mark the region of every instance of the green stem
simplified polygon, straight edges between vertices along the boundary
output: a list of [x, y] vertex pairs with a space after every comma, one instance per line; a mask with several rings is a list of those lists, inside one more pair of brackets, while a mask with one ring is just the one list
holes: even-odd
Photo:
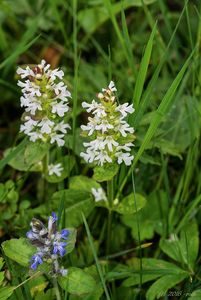
[[108, 219], [107, 236], [106, 253], [107, 254], [109, 254], [110, 248], [111, 239], [112, 223], [112, 216], [113, 200], [113, 180], [111, 180], [107, 182], [107, 195], [109, 204]]
[[58, 285], [56, 277], [53, 277], [53, 284], [55, 291], [56, 298], [57, 300], [61, 300], [61, 297]]
[[49, 157], [49, 151], [45, 156], [42, 161], [42, 200], [43, 198], [45, 202], [47, 198], [46, 195], [46, 182], [45, 175], [48, 174]]

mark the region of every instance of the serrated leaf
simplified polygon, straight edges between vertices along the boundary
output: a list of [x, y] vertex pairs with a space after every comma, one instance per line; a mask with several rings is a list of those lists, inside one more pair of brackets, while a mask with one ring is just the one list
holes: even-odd
[[29, 244], [29, 243], [26, 238], [21, 238], [19, 239], [14, 239], [8, 240], [2, 243], [2, 247], [5, 254], [7, 256], [11, 259], [23, 266], [28, 266], [30, 261], [31, 256], [36, 252], [36, 248]]
[[135, 197], [133, 193], [131, 193], [120, 202], [117, 207], [114, 207], [114, 210], [117, 212], [121, 214], [128, 215], [136, 213], [138, 211], [143, 208], [146, 204], [146, 200], [143, 196], [139, 194], [135, 194]]
[[101, 182], [105, 181], [109, 181], [110, 180], [117, 174], [119, 167], [117, 164], [109, 164], [109, 163], [102, 166], [96, 166], [94, 169], [94, 173], [93, 178], [97, 181]]
[[94, 291], [96, 286], [96, 283], [92, 276], [88, 274], [82, 270], [78, 268], [72, 268], [74, 267], [70, 268], [69, 268], [67, 276], [59, 278], [59, 283], [62, 288], [66, 290], [71, 294], [76, 295], [81, 295], [88, 294]]

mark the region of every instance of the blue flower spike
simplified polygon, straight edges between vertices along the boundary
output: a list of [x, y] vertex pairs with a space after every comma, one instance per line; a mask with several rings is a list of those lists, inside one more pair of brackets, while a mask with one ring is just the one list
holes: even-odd
[[[59, 257], [63, 257], [66, 253], [67, 240], [69, 236], [69, 230], [63, 229], [59, 232], [57, 229], [57, 222], [58, 218], [55, 212], [52, 212], [52, 215], [48, 219], [48, 227], [47, 229], [41, 221], [34, 218], [31, 222], [31, 230], [28, 231], [26, 235], [29, 240], [31, 244], [37, 247], [37, 251], [32, 257], [30, 263], [32, 264], [30, 265], [31, 269], [36, 270], [38, 266], [43, 264], [44, 261], [50, 261], [52, 265], [52, 274], [58, 276], [56, 275], [60, 275], [64, 276], [67, 274], [67, 270], [59, 267], [59, 263], [58, 261]], [[37, 231], [36, 229], [37, 226]]]

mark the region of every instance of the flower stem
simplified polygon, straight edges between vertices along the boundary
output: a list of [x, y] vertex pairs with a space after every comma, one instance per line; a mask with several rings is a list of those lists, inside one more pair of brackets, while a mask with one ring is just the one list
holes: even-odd
[[56, 277], [53, 277], [53, 284], [55, 291], [56, 298], [57, 300], [61, 300], [61, 297], [59, 289], [58, 284]]
[[113, 180], [111, 180], [107, 182], [107, 195], [109, 204], [108, 219], [107, 236], [106, 253], [107, 254], [109, 254], [110, 248], [111, 239], [112, 223], [112, 216], [113, 200]]

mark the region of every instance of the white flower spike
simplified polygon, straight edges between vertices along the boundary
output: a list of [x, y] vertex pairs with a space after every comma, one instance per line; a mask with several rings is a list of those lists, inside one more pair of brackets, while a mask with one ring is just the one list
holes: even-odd
[[107, 88], [103, 88], [101, 93], [98, 93], [99, 103], [93, 100], [91, 104], [83, 101], [82, 105], [85, 110], [93, 116], [89, 117], [87, 125], [82, 125], [81, 127], [82, 131], [87, 133], [87, 134], [91, 139], [91, 141], [83, 144], [87, 151], [80, 154], [87, 163], [94, 163], [101, 166], [107, 163], [112, 163], [116, 162], [120, 165], [123, 161], [127, 166], [131, 165], [134, 156], [130, 154], [131, 149], [134, 145], [132, 142], [135, 138], [133, 134], [134, 130], [125, 120], [126, 116], [134, 112], [133, 106], [126, 103], [119, 105], [117, 104], [114, 92], [118, 92], [113, 81], [112, 80]]
[[28, 66], [24, 69], [20, 67], [17, 69], [17, 73], [23, 81], [18, 80], [18, 86], [20, 86], [22, 90], [23, 96], [20, 98], [21, 106], [25, 108], [24, 119], [24, 124], [21, 124], [20, 131], [25, 133], [29, 137], [30, 141], [34, 142], [41, 139], [44, 142], [56, 143], [61, 148], [64, 144], [64, 135], [70, 127], [69, 123], [64, 123], [63, 119], [69, 110], [68, 99], [71, 95], [66, 86], [62, 80], [64, 75], [63, 71], [58, 69], [52, 70], [50, 69], [50, 65], [43, 59], [40, 64], [32, 68]]

